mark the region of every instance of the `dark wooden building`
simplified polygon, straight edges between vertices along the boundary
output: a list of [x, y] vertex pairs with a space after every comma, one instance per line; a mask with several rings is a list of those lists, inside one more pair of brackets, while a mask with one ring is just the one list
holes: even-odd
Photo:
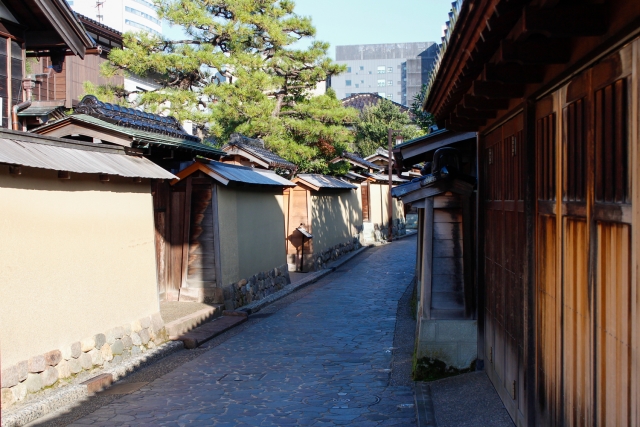
[[12, 0], [3, 2], [4, 6], [0, 12], [0, 127], [16, 129], [18, 120], [13, 114], [13, 107], [19, 105], [23, 109], [29, 106], [23, 103], [26, 99], [23, 80], [27, 72], [26, 68], [27, 58], [38, 58], [52, 65], [52, 73], [60, 72], [68, 60], [77, 57], [81, 59], [91, 53], [94, 43], [77, 17], [64, 0]]
[[478, 218], [477, 269], [479, 316], [479, 357], [516, 425], [618, 426], [640, 424], [640, 361], [637, 350], [640, 337], [639, 253], [640, 207], [639, 142], [640, 2], [633, 0], [581, 1], [559, 0], [464, 0], [456, 3], [423, 107], [433, 114], [438, 125], [454, 131], [478, 132]]

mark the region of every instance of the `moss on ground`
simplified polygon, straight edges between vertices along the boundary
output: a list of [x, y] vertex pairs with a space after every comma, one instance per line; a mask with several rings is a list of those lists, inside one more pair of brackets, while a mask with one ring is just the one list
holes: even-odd
[[414, 357], [413, 377], [414, 381], [433, 381], [461, 374], [475, 371], [476, 363], [475, 359], [471, 364], [470, 367], [465, 369], [458, 369], [454, 367], [446, 365], [446, 363], [435, 358], [425, 357], [418, 359]]

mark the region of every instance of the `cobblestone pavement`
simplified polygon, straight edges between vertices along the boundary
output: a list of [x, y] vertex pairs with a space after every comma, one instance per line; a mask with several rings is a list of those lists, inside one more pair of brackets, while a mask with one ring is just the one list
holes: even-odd
[[312, 292], [275, 312], [257, 313], [266, 317], [219, 344], [211, 343], [208, 351], [132, 393], [115, 400], [71, 425], [77, 426], [174, 425], [225, 426], [320, 426], [349, 425], [361, 427], [376, 426], [416, 426], [413, 388], [408, 386], [390, 386], [390, 377], [397, 304], [411, 280], [415, 262], [415, 239], [409, 238], [367, 251], [319, 282]]

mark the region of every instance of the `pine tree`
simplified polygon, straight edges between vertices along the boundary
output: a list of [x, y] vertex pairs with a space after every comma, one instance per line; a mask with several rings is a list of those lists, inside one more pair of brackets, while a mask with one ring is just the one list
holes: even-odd
[[420, 92], [416, 94], [410, 107], [410, 111], [414, 117], [414, 121], [424, 132], [428, 133], [430, 128], [434, 123], [433, 117], [430, 113], [423, 111], [422, 107], [424, 99], [426, 95], [427, 85], [423, 84]]
[[380, 147], [386, 148], [388, 145], [388, 129], [400, 130], [400, 134], [405, 141], [416, 137], [424, 133], [414, 124], [408, 114], [404, 113], [392, 102], [383, 98], [377, 104], [369, 106], [364, 109], [356, 123], [356, 149], [361, 156], [365, 157], [374, 153]]
[[184, 40], [173, 41], [142, 33], [124, 35], [124, 49], [113, 49], [109, 56], [110, 63], [102, 70], [107, 75], [122, 72], [155, 78], [161, 89], [138, 93], [136, 103], [153, 113], [167, 112], [180, 120], [192, 120], [202, 135], [210, 135], [223, 142], [235, 131], [250, 137], [263, 139], [268, 147], [283, 157], [299, 165], [301, 172], [328, 172], [327, 160], [333, 157], [353, 141], [353, 133], [344, 126], [353, 123], [357, 115], [355, 110], [344, 108], [332, 91], [313, 97], [310, 92], [327, 77], [344, 71], [344, 67], [333, 63], [327, 56], [328, 44], [314, 40], [307, 49], [296, 49], [291, 46], [300, 39], [314, 37], [315, 30], [309, 18], [295, 15], [293, 2], [289, 0], [155, 0], [159, 17], [183, 29], [186, 36]]

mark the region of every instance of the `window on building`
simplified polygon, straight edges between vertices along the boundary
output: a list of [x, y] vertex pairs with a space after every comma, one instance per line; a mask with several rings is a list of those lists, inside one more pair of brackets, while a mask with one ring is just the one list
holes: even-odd
[[384, 87], [386, 82], [386, 80], [382, 79], [378, 80], [377, 83], [378, 87]]
[[[152, 3], [148, 1], [144, 0], [132, 0], [135, 2], [143, 5], [152, 9], [157, 10], [157, 7]], [[71, 4], [73, 2], [67, 2]]]
[[377, 73], [380, 74], [384, 74], [386, 71], [386, 67], [384, 66], [378, 66], [377, 69]]
[[387, 94], [386, 97], [387, 99], [392, 100], [393, 100], [393, 95], [391, 94]]
[[345, 97], [349, 97], [353, 94], [351, 93], [347, 93], [346, 92]]
[[358, 88], [359, 88], [359, 84], [355, 84], [355, 87]]
[[359, 68], [362, 72], [364, 70], [364, 66], [360, 66]]
[[393, 85], [393, 81], [392, 80], [388, 80], [387, 82], [387, 86], [391, 86]]
[[401, 81], [397, 81], [397, 85], [401, 85]]
[[347, 67], [347, 72], [350, 73], [351, 73], [351, 67]]
[[368, 74], [372, 74], [372, 71], [369, 71]]
[[159, 20], [152, 16], [148, 14], [133, 8], [126, 6], [125, 11], [144, 18], [158, 25], [162, 24]]
[[386, 98], [386, 94], [384, 93], [378, 92], [378, 94], [379, 96], [384, 98], [385, 96]]
[[130, 26], [156, 35], [161, 37], [163, 35], [157, 31], [156, 31], [151, 28], [141, 24], [137, 22], [126, 19], [125, 20], [125, 25], [129, 25]]
[[361, 80], [361, 83], [364, 84], [364, 80]]
[[387, 68], [387, 72], [389, 73], [392, 73], [393, 72], [393, 68], [394, 67], [390, 66]]
[[351, 86], [352, 83], [351, 80], [346, 80], [345, 82], [346, 86]]

